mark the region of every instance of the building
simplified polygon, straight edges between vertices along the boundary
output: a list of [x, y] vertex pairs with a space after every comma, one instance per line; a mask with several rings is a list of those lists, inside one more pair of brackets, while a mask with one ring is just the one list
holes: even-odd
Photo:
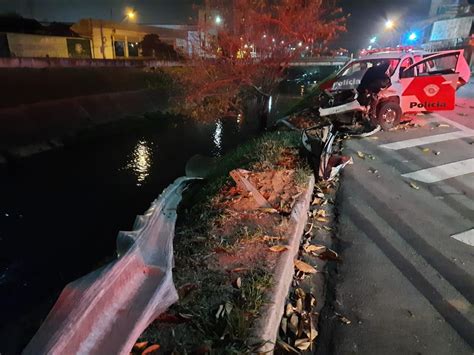
[[17, 16], [0, 16], [0, 57], [35, 57], [68, 58], [92, 58], [90, 41], [87, 39], [80, 38], [78, 34], [70, 30], [71, 24], [53, 23], [41, 23], [33, 19], [27, 19]]
[[474, 67], [474, 5], [469, 4], [468, 0], [432, 0], [428, 18], [415, 24], [414, 29], [423, 32], [423, 41], [422, 48], [428, 51], [435, 51], [453, 49], [464, 49], [466, 58], [473, 69]]
[[82, 37], [90, 40], [92, 44], [92, 57], [96, 59], [109, 59], [132, 58], [140, 57], [141, 55], [139, 44], [147, 34], [155, 34], [159, 36], [161, 41], [171, 45], [177, 50], [181, 50], [184, 53], [188, 53], [188, 30], [185, 28], [172, 28], [154, 25], [152, 26], [146, 26], [128, 23], [119, 23], [110, 21], [93, 19], [83, 19], [71, 26], [71, 29]]
[[191, 57], [196, 54], [197, 50], [196, 42], [196, 38], [198, 35], [197, 25], [183, 25], [161, 24], [151, 24], [147, 26], [157, 27], [156, 28], [178, 31], [184, 34], [183, 38], [179, 38], [177, 37], [174, 44], [174, 48], [181, 53], [185, 53], [187, 56]]
[[154, 34], [158, 36], [161, 42], [171, 46], [176, 51], [184, 55], [192, 55], [194, 46], [190, 44], [194, 39], [196, 32], [196, 26], [176, 25], [141, 25], [129, 23], [92, 19], [84, 19], [74, 24], [58, 23], [41, 23], [33, 19], [26, 19], [19, 16], [0, 16], [0, 57], [31, 57], [74, 58], [109, 59], [137, 58], [143, 55], [139, 44], [147, 34]]

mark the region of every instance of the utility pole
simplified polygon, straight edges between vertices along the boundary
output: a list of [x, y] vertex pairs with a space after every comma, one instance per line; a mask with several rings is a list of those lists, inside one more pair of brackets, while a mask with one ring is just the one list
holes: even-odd
[[27, 0], [26, 7], [27, 5], [27, 15], [31, 18], [35, 18], [35, 7], [34, 0]]

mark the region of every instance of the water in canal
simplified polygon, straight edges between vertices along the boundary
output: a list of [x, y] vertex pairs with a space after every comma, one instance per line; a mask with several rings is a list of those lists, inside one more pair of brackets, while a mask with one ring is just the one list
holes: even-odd
[[121, 133], [96, 137], [69, 147], [48, 152], [17, 161], [5, 168], [0, 168], [0, 354], [17, 353], [37, 329], [65, 284], [91, 271], [114, 256], [116, 235], [119, 230], [129, 230], [132, 226], [136, 215], [143, 213], [162, 190], [176, 178], [183, 175], [186, 161], [195, 154], [214, 156], [221, 155], [242, 141], [257, 134], [258, 128], [255, 120], [236, 119], [222, 119], [212, 123], [200, 124], [191, 121], [171, 120], [158, 124], [134, 125], [134, 128]]

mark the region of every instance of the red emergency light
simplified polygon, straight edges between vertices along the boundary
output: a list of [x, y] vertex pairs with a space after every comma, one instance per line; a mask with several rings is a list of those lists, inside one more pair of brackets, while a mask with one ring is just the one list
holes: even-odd
[[398, 46], [396, 47], [387, 47], [383, 48], [371, 49], [370, 50], [364, 49], [360, 52], [360, 56], [364, 56], [377, 53], [386, 52], [406, 52], [413, 51], [415, 47], [411, 46]]

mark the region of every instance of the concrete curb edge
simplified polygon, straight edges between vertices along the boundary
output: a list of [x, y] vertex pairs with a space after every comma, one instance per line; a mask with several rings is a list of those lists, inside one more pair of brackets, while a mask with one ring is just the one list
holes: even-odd
[[315, 185], [315, 178], [311, 175], [308, 185], [308, 187], [302, 198], [296, 203], [290, 217], [290, 227], [288, 233], [288, 250], [282, 253], [280, 258], [277, 263], [274, 273], [274, 284], [268, 293], [270, 299], [265, 304], [261, 312], [261, 316], [256, 322], [251, 333], [251, 339], [254, 340], [254, 344], [261, 344], [256, 352], [258, 353], [271, 354], [274, 350], [286, 299], [291, 285], [294, 273], [294, 261], [298, 254], [301, 240], [307, 221], [309, 208]]

